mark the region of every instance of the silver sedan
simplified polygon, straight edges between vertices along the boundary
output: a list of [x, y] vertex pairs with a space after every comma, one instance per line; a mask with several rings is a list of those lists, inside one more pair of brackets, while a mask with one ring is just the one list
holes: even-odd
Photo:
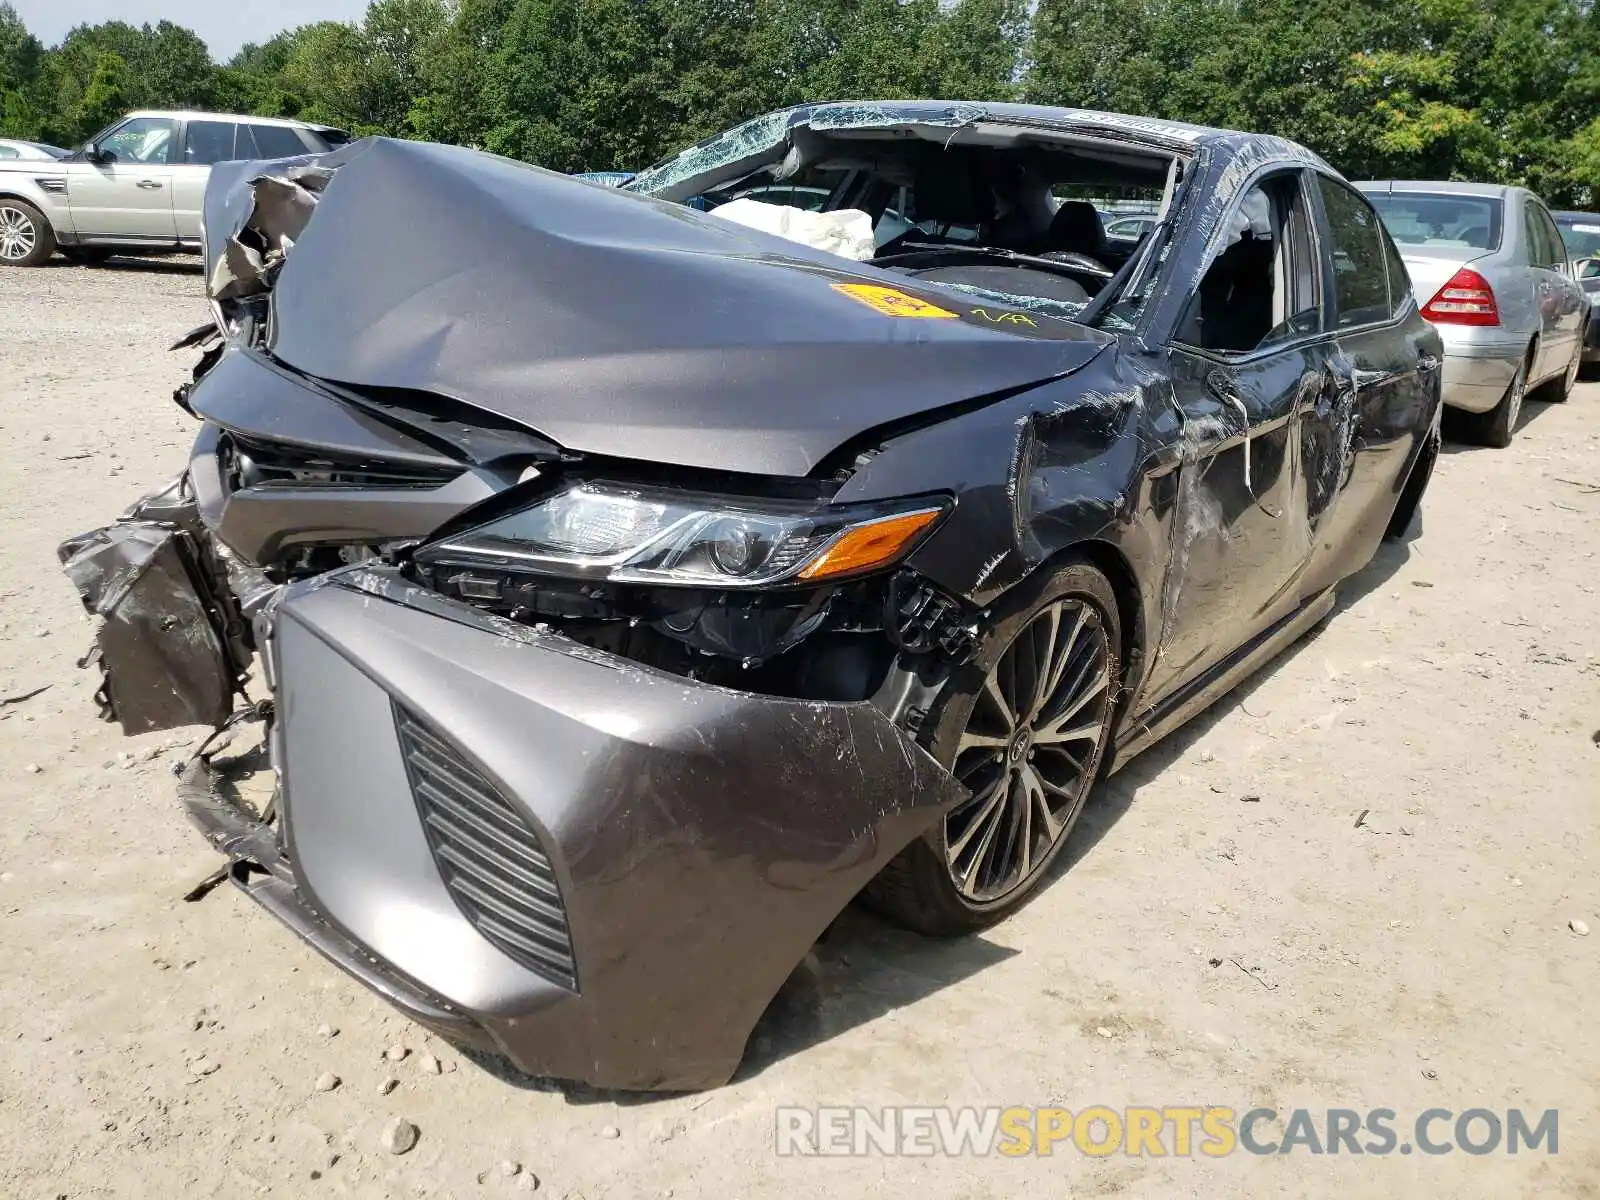
[[1557, 226], [1545, 204], [1524, 188], [1469, 183], [1380, 181], [1358, 184], [1380, 213], [1408, 269], [1423, 316], [1438, 328], [1445, 341], [1444, 403], [1463, 412], [1461, 424], [1468, 438], [1500, 448], [1510, 444], [1525, 393], [1542, 385], [1545, 399], [1565, 400], [1580, 369], [1589, 304], [1572, 273]]

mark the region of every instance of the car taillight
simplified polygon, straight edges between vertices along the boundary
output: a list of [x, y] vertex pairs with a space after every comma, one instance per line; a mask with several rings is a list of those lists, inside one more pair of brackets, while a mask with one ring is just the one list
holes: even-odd
[[1449, 279], [1422, 309], [1420, 314], [1427, 320], [1438, 323], [1478, 326], [1498, 326], [1500, 321], [1495, 295], [1487, 280], [1474, 270], [1464, 267]]

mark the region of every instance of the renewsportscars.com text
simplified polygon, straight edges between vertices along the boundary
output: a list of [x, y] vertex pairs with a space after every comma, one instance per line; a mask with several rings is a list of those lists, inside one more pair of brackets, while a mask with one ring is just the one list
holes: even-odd
[[1389, 1108], [1249, 1109], [1194, 1105], [1112, 1107], [1098, 1105], [1076, 1110], [1054, 1107], [780, 1107], [776, 1112], [776, 1153], [781, 1156], [1048, 1156], [1060, 1152], [1105, 1156], [1222, 1158], [1242, 1152], [1254, 1155], [1410, 1155], [1559, 1153], [1559, 1111], [1430, 1108], [1408, 1118]]

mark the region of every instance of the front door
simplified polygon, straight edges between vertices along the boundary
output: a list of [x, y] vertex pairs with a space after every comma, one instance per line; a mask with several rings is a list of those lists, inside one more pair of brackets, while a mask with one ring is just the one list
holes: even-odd
[[68, 205], [79, 237], [168, 244], [177, 241], [172, 205], [172, 165], [178, 123], [168, 118], [138, 117], [125, 121], [97, 143], [102, 160], [77, 159], [67, 165]]
[[[185, 122], [181, 152], [173, 168], [173, 208], [177, 237], [187, 241], [200, 240], [204, 196], [213, 164], [234, 159], [249, 159], [258, 157], [248, 134], [248, 126], [226, 121], [191, 118]], [[242, 132], [246, 143], [242, 149], [236, 144]]]
[[1310, 553], [1299, 435], [1303, 411], [1314, 406], [1328, 381], [1316, 244], [1304, 173], [1297, 169], [1270, 174], [1245, 190], [1223, 222], [1211, 262], [1188, 306], [1170, 350], [1174, 393], [1184, 428], [1177, 501], [1172, 516], [1171, 552], [1163, 590], [1162, 636], [1148, 686], [1153, 695], [1185, 684], [1299, 606], [1296, 581]]

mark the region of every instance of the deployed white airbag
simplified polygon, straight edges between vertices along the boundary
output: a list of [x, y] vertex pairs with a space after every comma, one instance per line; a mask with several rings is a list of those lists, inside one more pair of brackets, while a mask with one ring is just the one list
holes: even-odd
[[821, 213], [790, 206], [768, 204], [757, 200], [740, 198], [713, 209], [713, 214], [738, 224], [782, 237], [801, 244], [855, 261], [872, 259], [876, 248], [872, 219], [865, 211], [850, 209]]

